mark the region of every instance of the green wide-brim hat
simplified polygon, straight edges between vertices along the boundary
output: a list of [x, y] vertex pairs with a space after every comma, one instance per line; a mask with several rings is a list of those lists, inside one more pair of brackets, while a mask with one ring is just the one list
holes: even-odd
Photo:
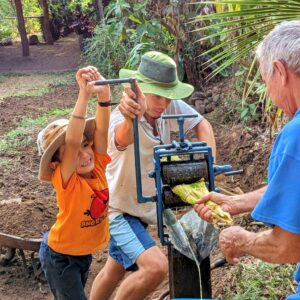
[[142, 92], [144, 93], [157, 95], [173, 100], [175, 100], [189, 97], [194, 91], [194, 87], [189, 84], [183, 83], [178, 80], [177, 72], [177, 68], [176, 64], [174, 60], [168, 56], [160, 52], [155, 51], [151, 51], [146, 53], [142, 56], [140, 64], [137, 70], [121, 69], [119, 73], [119, 78], [125, 78], [134, 77], [138, 82]]

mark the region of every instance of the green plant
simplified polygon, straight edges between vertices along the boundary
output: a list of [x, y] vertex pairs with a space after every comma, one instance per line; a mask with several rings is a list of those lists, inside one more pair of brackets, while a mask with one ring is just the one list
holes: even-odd
[[0, 137], [0, 154], [9, 153], [13, 153], [19, 147], [24, 147], [28, 145], [32, 142], [32, 138], [29, 133], [24, 131], [25, 130], [21, 128], [17, 128], [17, 129], [12, 130], [6, 134]]
[[3, 89], [0, 95], [0, 99], [4, 99], [11, 96], [26, 97], [32, 97], [41, 96], [48, 93], [52, 92], [55, 88], [63, 86], [72, 85], [75, 81], [74, 72], [64, 72], [60, 73], [50, 73], [31, 75], [8, 75], [10, 74], [0, 76], [0, 84]]
[[[266, 263], [260, 261], [256, 261], [252, 264], [245, 262], [239, 264], [234, 271], [231, 285], [225, 288], [224, 299], [237, 300], [272, 300], [285, 299], [286, 295], [293, 292], [292, 280], [293, 272], [293, 265], [277, 265]], [[234, 295], [232, 292], [234, 289]]]
[[53, 117], [64, 116], [68, 115], [72, 112], [73, 108], [53, 108], [55, 109], [50, 109], [50, 110], [46, 112], [47, 117]]
[[197, 27], [196, 32], [205, 33], [199, 41], [201, 42], [215, 38], [220, 38], [220, 42], [203, 53], [204, 57], [209, 56], [205, 63], [205, 67], [208, 68], [213, 65], [219, 65], [209, 74], [208, 78], [212, 78], [217, 74], [227, 69], [232, 65], [238, 63], [243, 67], [243, 74], [238, 74], [236, 82], [236, 88], [241, 97], [236, 108], [243, 120], [253, 117], [257, 118], [258, 109], [253, 106], [253, 104], [260, 106], [259, 113], [265, 121], [271, 117], [265, 117], [266, 113], [268, 114], [273, 113], [274, 109], [270, 100], [266, 98], [266, 89], [260, 78], [260, 73], [253, 55], [253, 51], [264, 37], [277, 24], [285, 20], [299, 19], [300, 5], [299, 1], [286, 1], [226, 0], [220, 0], [216, 1], [205, 1], [201, 3], [204, 5], [208, 3], [217, 6], [217, 12], [211, 14], [198, 16], [193, 21], [195, 25], [199, 21], [206, 26]]
[[13, 36], [14, 31], [13, 30], [12, 26], [8, 26], [7, 24], [0, 23], [0, 41], [5, 38]]
[[[300, 14], [300, 5], [299, 1], [283, 0], [284, 1], [238, 0], [217, 0], [213, 1], [205, 1], [201, 2], [203, 5], [212, 4], [217, 7], [217, 12], [210, 14], [197, 16], [192, 22], [196, 28], [196, 32], [204, 34], [197, 42], [202, 42], [216, 37], [220, 37], [220, 42], [200, 55], [205, 56], [209, 55], [204, 67], [208, 68], [213, 65], [219, 65], [212, 71], [207, 78], [211, 78], [236, 63], [241, 63], [247, 57], [251, 59], [246, 63], [249, 71], [246, 77], [242, 99], [242, 109], [241, 113], [245, 116], [255, 110], [249, 105], [245, 108], [245, 100], [253, 96], [257, 99], [253, 102], [260, 103], [264, 102], [267, 105], [271, 103], [269, 99], [266, 99], [266, 90], [260, 79], [260, 73], [253, 57], [253, 51], [266, 35], [273, 29], [275, 25], [285, 20], [289, 20], [298, 19]], [[262, 110], [262, 115], [270, 108], [264, 107]], [[197, 27], [197, 23], [202, 25]], [[204, 27], [203, 22], [206, 24]]]
[[75, 83], [75, 79], [74, 74], [73, 72], [65, 72], [58, 75], [55, 75], [54, 79], [52, 81], [49, 85], [52, 87], [56, 87], [67, 86], [72, 84]]
[[105, 13], [107, 17], [114, 17], [117, 19], [122, 19], [122, 18], [127, 16], [131, 11], [131, 7], [129, 3], [125, 0], [116, 0], [114, 1], [110, 1], [109, 5], [105, 8]]
[[[199, 42], [216, 37], [226, 35], [225, 40], [202, 54], [215, 53], [207, 63], [207, 65], [222, 62], [219, 67], [212, 72], [211, 76], [213, 76], [222, 70], [235, 63], [250, 53], [273, 27], [284, 20], [298, 19], [300, 12], [300, 3], [296, 1], [285, 0], [281, 1], [241, 0], [220, 0], [216, 1], [204, 1], [203, 4], [222, 5], [226, 7], [220, 12], [196, 17], [193, 22], [204, 21], [212, 22], [206, 26], [200, 27], [195, 31], [202, 31], [215, 30], [215, 32], [202, 37]], [[228, 6], [234, 4], [239, 6], [233, 10], [227, 10]]]
[[105, 77], [110, 78], [116, 77], [118, 71], [124, 64], [127, 61], [128, 57], [129, 50], [124, 43], [120, 42], [120, 38], [117, 32], [113, 31], [110, 26], [104, 25], [99, 25], [95, 28], [93, 37], [87, 41], [87, 46], [88, 50], [85, 57], [86, 61], [92, 65], [96, 66]]
[[43, 126], [45, 125], [47, 121], [47, 117], [46, 116], [42, 116], [37, 118], [31, 119], [25, 119], [17, 123], [18, 127], [29, 128], [27, 127], [39, 126]]
[[256, 102], [252, 103], [248, 103], [242, 104], [242, 102], [241, 100], [237, 100], [237, 104], [235, 108], [235, 110], [239, 113], [239, 117], [241, 121], [245, 122], [250, 121], [248, 120], [255, 121], [256, 120], [258, 116], [257, 111], [257, 104]]
[[16, 163], [15, 160], [11, 159], [4, 159], [2, 158], [0, 162], [0, 167], [4, 168], [10, 170], [8, 169], [13, 169]]
[[14, 95], [14, 96], [19, 97], [35, 97], [42, 96], [50, 92], [50, 88], [47, 86], [43, 87], [39, 87], [38, 89], [36, 89], [25, 91], [16, 92]]
[[149, 18], [146, 8], [147, 1], [140, 3], [130, 4], [125, 0], [115, 0], [110, 2], [106, 9], [106, 25], [98, 25], [95, 29], [94, 35], [87, 43], [86, 49], [88, 49], [85, 53], [87, 62], [96, 65], [103, 74], [108, 77], [117, 76], [118, 71], [125, 65], [126, 68], [135, 68], [140, 60], [140, 56], [147, 51], [152, 50], [161, 50], [168, 54], [172, 54], [174, 38], [168, 31], [159, 19]]

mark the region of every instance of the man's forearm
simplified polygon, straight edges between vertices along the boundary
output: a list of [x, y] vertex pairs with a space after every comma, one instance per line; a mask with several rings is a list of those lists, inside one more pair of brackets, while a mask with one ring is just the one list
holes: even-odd
[[115, 142], [117, 147], [126, 147], [133, 143], [133, 121], [129, 119], [126, 119], [116, 125], [114, 131], [115, 129]]
[[257, 233], [247, 232], [247, 241], [244, 246], [241, 247], [241, 249], [244, 253], [248, 254], [265, 261], [273, 263], [297, 263], [300, 259], [300, 235], [288, 232], [278, 227], [274, 227], [276, 228]]
[[209, 122], [205, 119], [204, 119], [194, 127], [198, 140], [201, 141], [207, 142], [207, 143], [212, 149], [213, 154], [215, 162], [216, 162], [216, 146], [214, 134], [212, 127]]
[[245, 194], [232, 196], [234, 210], [233, 214], [236, 215], [234, 214], [244, 213], [252, 211], [262, 196], [266, 189], [266, 185], [265, 187], [259, 189]]

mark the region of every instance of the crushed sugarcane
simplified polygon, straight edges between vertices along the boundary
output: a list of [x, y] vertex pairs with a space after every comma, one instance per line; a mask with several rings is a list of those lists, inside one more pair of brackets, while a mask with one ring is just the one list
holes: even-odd
[[[173, 193], [174, 193], [181, 198], [181, 200], [189, 204], [194, 205], [201, 198], [209, 193], [209, 192], [205, 184], [204, 178], [194, 183], [188, 184], [183, 184], [177, 185], [172, 188]], [[225, 224], [228, 225], [233, 225], [233, 220], [231, 216], [228, 212], [224, 212], [220, 206], [211, 200], [210, 200], [205, 203], [211, 210], [211, 217], [214, 224], [221, 225]]]

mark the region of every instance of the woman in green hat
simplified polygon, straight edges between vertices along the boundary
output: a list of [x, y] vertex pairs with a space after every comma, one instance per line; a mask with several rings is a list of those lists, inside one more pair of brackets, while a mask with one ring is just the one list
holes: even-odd
[[[112, 163], [107, 167], [107, 178], [110, 189], [110, 209], [109, 213], [111, 238], [108, 259], [104, 268], [100, 271], [93, 284], [90, 299], [108, 299], [127, 271], [136, 271], [127, 276], [120, 285], [116, 293], [115, 300], [131, 300], [145, 299], [163, 280], [168, 270], [168, 263], [166, 257], [157, 246], [147, 231], [147, 224], [156, 224], [156, 208], [155, 203], [147, 203], [139, 204], [137, 201], [134, 162], [133, 135], [133, 120], [137, 115], [139, 119], [139, 132], [143, 193], [148, 196], [155, 193], [154, 179], [149, 178], [148, 174], [153, 168], [153, 147], [162, 143], [166, 144], [171, 142], [170, 132], [178, 130], [177, 120], [173, 119], [162, 119], [162, 115], [197, 114], [196, 118], [186, 119], [184, 123], [184, 131], [194, 130], [199, 140], [207, 142], [212, 148], [214, 156], [216, 152], [214, 134], [211, 126], [207, 120], [182, 100], [191, 95], [194, 89], [191, 85], [183, 83], [178, 80], [176, 64], [169, 56], [159, 52], [151, 51], [143, 55], [138, 70], [134, 71], [125, 69], [120, 70], [120, 78], [134, 77], [138, 80], [136, 96], [130, 88], [125, 88], [119, 106], [112, 112], [109, 133], [109, 141], [108, 152], [112, 159]], [[133, 99], [137, 99], [138, 103]]]

